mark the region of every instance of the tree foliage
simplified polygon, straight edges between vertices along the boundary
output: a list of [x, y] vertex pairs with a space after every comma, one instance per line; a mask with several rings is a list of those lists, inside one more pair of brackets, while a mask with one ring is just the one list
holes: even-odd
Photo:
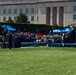
[[59, 29], [59, 26], [56, 24], [52, 26], [52, 30], [55, 29]]
[[17, 17], [16, 23], [29, 23], [28, 18], [26, 15], [27, 14], [19, 14]]
[[6, 21], [8, 23], [14, 23], [14, 22], [11, 18]]

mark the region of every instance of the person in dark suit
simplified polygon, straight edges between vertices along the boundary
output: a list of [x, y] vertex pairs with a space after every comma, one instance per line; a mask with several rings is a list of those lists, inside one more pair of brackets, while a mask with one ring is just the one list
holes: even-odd
[[10, 31], [9, 36], [9, 47], [11, 50], [12, 46], [12, 33]]
[[72, 28], [72, 32], [71, 36], [73, 40], [73, 43], [75, 43], [75, 30], [76, 29]]
[[69, 39], [70, 43], [75, 43], [75, 30], [72, 26], [72, 31], [69, 35], [70, 41]]

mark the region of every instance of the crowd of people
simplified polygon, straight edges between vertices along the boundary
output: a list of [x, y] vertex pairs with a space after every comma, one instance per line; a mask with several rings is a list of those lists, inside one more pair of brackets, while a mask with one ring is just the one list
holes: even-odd
[[[13, 48], [17, 48], [21, 47], [21, 42], [42, 42], [46, 44], [48, 43], [49, 44], [54, 43], [58, 43], [69, 42], [68, 39], [68, 35], [62, 34], [52, 34], [54, 35], [50, 34], [46, 34], [34, 33], [27, 32], [19, 31], [11, 32], [6, 29], [7, 28], [2, 28], [0, 36], [0, 42], [1, 48], [11, 48], [9, 49]], [[76, 35], [73, 36], [73, 34], [70, 34], [74, 37]], [[75, 43], [75, 40], [74, 41]]]

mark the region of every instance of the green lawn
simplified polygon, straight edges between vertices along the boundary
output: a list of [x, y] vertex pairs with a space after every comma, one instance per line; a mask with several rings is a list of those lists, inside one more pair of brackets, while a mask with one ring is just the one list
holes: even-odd
[[29, 47], [31, 48], [26, 47], [28, 48], [23, 48], [13, 49], [9, 50], [11, 49], [0, 49], [0, 75], [76, 75], [76, 48], [66, 48], [60, 47], [62, 48], [54, 47], [56, 48], [52, 47]]

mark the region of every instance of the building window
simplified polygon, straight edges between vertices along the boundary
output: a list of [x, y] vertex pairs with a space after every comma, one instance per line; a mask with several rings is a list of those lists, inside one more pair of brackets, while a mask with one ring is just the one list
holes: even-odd
[[3, 9], [3, 14], [6, 14], [6, 9]]
[[37, 9], [37, 14], [38, 12], [38, 7]]
[[1, 13], [1, 8], [0, 10], [0, 15]]
[[3, 21], [6, 21], [6, 17], [3, 17]]
[[33, 7], [31, 10], [31, 13], [34, 13], [35, 12]]
[[1, 18], [0, 16], [0, 20], [1, 22]]
[[17, 17], [14, 17], [14, 21], [18, 20], [17, 19]]
[[10, 10], [9, 8], [8, 13], [11, 14], [12, 12], [11, 8]]
[[20, 9], [20, 14], [24, 13], [23, 12], [23, 9]]
[[17, 9], [14, 9], [14, 14], [17, 14]]
[[11, 17], [9, 17], [9, 19], [10, 21]]
[[34, 16], [31, 16], [31, 21], [34, 21]]
[[29, 12], [27, 7], [25, 10], [26, 15], [28, 12]]
[[73, 20], [76, 20], [76, 15], [73, 15]]
[[73, 6], [73, 12], [76, 12], [76, 6]]
[[38, 15], [37, 17], [37, 22], [38, 20]]

